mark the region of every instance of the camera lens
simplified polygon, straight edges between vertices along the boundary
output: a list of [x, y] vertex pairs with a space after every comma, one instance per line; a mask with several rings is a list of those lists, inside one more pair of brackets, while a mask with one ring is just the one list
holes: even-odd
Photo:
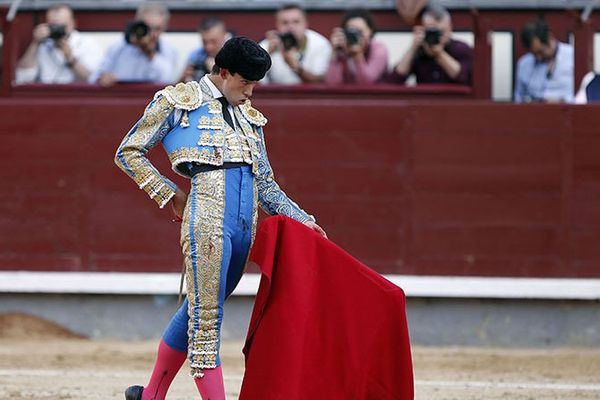
[[51, 24], [50, 26], [49, 24], [49, 29], [50, 33], [49, 34], [49, 38], [50, 38], [57, 41], [65, 37], [66, 35], [66, 26], [64, 25]]
[[355, 28], [347, 28], [343, 30], [346, 37], [346, 41], [348, 45], [352, 46], [358, 44], [362, 35], [361, 31]]
[[430, 46], [434, 46], [440, 43], [441, 33], [442, 32], [438, 29], [434, 28], [430, 28], [426, 29], [424, 41]]
[[125, 40], [129, 43], [132, 36], [139, 40], [144, 37], [148, 34], [150, 30], [147, 24], [140, 20], [129, 22], [125, 30]]
[[286, 32], [279, 35], [279, 36], [284, 48], [286, 51], [296, 47], [297, 48], [298, 47], [298, 43], [296, 37], [290, 32]]

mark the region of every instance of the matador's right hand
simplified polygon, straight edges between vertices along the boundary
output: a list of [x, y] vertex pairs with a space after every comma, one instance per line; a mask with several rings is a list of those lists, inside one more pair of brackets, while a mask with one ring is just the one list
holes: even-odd
[[179, 188], [177, 188], [176, 192], [171, 201], [172, 210], [177, 220], [181, 221], [183, 219], [183, 215], [187, 200], [188, 194], [183, 191]]

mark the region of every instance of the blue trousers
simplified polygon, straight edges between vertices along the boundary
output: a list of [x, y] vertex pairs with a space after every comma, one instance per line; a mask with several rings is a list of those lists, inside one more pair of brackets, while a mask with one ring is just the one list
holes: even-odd
[[241, 278], [255, 234], [257, 214], [257, 203], [255, 182], [249, 165], [236, 168], [203, 172], [192, 177], [191, 187], [182, 222], [181, 242], [186, 268], [187, 298], [172, 318], [163, 335], [163, 340], [174, 349], [181, 351], [187, 351], [192, 369], [192, 376], [198, 376], [202, 369], [220, 366], [219, 350], [224, 301], [233, 291]]

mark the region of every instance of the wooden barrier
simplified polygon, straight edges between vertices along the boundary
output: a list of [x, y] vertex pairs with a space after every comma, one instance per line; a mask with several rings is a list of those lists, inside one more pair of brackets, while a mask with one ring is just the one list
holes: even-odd
[[[483, 103], [467, 100], [403, 100], [397, 97], [357, 96], [282, 98], [278, 93], [257, 91], [255, 103], [270, 119], [266, 132], [270, 157], [278, 180], [289, 195], [316, 216], [333, 240], [381, 273], [433, 275], [600, 277], [600, 163], [599, 108], [594, 106], [522, 105]], [[116, 167], [112, 160], [116, 146], [141, 113], [149, 97], [71, 95], [67, 97], [26, 96], [0, 99], [0, 269], [107, 271], [179, 271], [181, 259], [178, 241], [179, 224], [172, 223], [169, 210], [161, 210]], [[156, 148], [150, 155], [160, 170], [173, 177], [162, 150]]]

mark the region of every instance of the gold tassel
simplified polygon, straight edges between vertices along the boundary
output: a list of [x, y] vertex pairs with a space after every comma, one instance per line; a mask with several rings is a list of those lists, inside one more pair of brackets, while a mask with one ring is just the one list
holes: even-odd
[[181, 121], [180, 125], [185, 128], [189, 127], [190, 124], [189, 123], [188, 111], [186, 110], [184, 110], [184, 112]]

